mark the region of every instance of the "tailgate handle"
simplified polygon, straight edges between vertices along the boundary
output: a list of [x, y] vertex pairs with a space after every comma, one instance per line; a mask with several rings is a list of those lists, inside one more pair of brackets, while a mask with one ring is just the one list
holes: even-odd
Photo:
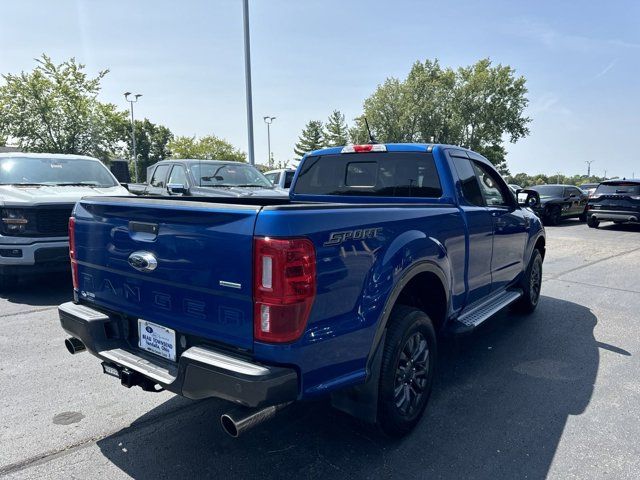
[[158, 231], [158, 224], [151, 223], [130, 221], [128, 227], [130, 232], [141, 233], [148, 233], [152, 234], [157, 235]]

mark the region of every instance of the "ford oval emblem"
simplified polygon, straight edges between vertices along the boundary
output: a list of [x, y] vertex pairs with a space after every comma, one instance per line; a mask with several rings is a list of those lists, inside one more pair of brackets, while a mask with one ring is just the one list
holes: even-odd
[[130, 266], [139, 271], [144, 272], [150, 272], [156, 269], [158, 265], [157, 259], [153, 253], [144, 251], [139, 251], [131, 253], [128, 258], [128, 262]]
[[146, 326], [145, 330], [149, 333], [151, 333], [149, 334], [153, 333], [153, 330], [150, 326]]

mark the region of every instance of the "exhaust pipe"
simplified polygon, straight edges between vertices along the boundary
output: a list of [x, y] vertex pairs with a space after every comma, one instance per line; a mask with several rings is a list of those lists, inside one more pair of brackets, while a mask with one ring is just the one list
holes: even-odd
[[86, 350], [86, 347], [83, 342], [79, 339], [74, 337], [71, 337], [65, 340], [65, 345], [70, 354], [75, 354], [80, 353]]
[[245, 407], [240, 407], [230, 412], [226, 413], [221, 416], [221, 422], [223, 430], [232, 437], [236, 438], [245, 432], [262, 423], [274, 417], [276, 413], [290, 405], [292, 402], [279, 404], [258, 409], [253, 409]]

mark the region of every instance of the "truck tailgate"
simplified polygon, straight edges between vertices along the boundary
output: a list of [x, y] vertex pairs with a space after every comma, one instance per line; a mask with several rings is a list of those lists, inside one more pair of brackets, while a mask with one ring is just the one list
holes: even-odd
[[[209, 340], [248, 350], [253, 347], [252, 258], [252, 243], [255, 220], [261, 207], [145, 198], [109, 198], [105, 199], [86, 199], [77, 204], [75, 211], [76, 257], [78, 261], [79, 295], [82, 300], [133, 317], [152, 321], [185, 334], [203, 337]], [[157, 268], [147, 272], [130, 257], [136, 252], [149, 252], [157, 261]]]

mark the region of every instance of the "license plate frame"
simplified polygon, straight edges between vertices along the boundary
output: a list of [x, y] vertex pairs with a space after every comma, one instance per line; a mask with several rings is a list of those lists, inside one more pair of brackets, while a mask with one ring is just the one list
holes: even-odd
[[138, 319], [138, 347], [143, 350], [175, 363], [176, 359], [176, 335], [175, 330], [144, 319]]

